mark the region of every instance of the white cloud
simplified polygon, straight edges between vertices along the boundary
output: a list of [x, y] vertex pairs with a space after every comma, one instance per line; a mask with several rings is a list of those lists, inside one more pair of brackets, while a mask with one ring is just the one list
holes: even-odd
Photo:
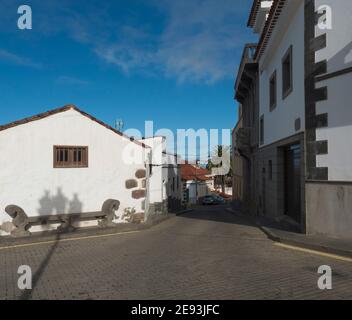
[[[248, 5], [252, 0], [241, 1], [240, 7], [238, 1], [224, 0], [150, 0], [143, 2], [143, 6], [132, 6], [134, 9], [124, 11], [120, 4], [113, 2], [104, 2], [93, 0], [89, 2], [73, 2], [69, 0], [63, 0], [59, 2], [45, 2], [33, 0], [36, 5], [36, 28], [44, 37], [65, 33], [69, 35], [72, 39], [90, 48], [99, 58], [108, 63], [116, 66], [127, 75], [137, 73], [145, 75], [161, 75], [168, 78], [176, 79], [179, 83], [190, 82], [214, 83], [223, 79], [233, 78], [243, 45], [247, 35], [243, 35], [243, 16], [248, 16]], [[5, 59], [14, 63], [35, 67], [40, 66], [29, 60], [2, 50], [0, 54], [0, 59]], [[144, 7], [140, 11], [134, 8]]]
[[8, 51], [4, 49], [0, 49], [0, 60], [6, 61], [11, 63], [17, 65], [34, 68], [41, 68], [41, 64], [35, 62], [29, 59], [30, 58], [23, 57], [14, 53]]
[[137, 72], [147, 68], [156, 70], [163, 73], [166, 77], [176, 78], [178, 82], [200, 82], [213, 83], [220, 80], [233, 77], [236, 61], [236, 49], [242, 48], [244, 40], [239, 30], [244, 27], [238, 22], [239, 15], [245, 14], [243, 8], [238, 8], [232, 0], [204, 0], [182, 1], [167, 1], [161, 2], [155, 2], [156, 7], [166, 16], [166, 22], [160, 33], [146, 33], [125, 25], [120, 31], [120, 37], [118, 43], [108, 44], [100, 43], [95, 50], [99, 57], [110, 63], [119, 67], [125, 73]]
[[90, 84], [90, 82], [88, 81], [73, 77], [69, 76], [60, 76], [56, 79], [56, 83], [62, 85], [75, 85], [82, 86]]

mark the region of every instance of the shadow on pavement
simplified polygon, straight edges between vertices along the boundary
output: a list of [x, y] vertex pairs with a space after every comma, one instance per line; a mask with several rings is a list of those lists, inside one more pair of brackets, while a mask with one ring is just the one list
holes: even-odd
[[210, 221], [241, 225], [248, 226], [255, 226], [255, 224], [251, 222], [251, 220], [243, 216], [232, 213], [226, 210], [226, 209], [231, 207], [228, 205], [216, 205], [206, 206], [200, 205], [195, 207], [193, 211], [182, 214], [180, 217], [189, 219], [206, 220]]
[[51, 247], [49, 251], [41, 263], [36, 272], [33, 276], [32, 279], [32, 289], [30, 290], [25, 290], [18, 299], [23, 300], [28, 300], [32, 298], [32, 295], [40, 279], [56, 249], [57, 248], [60, 241], [60, 233], [57, 233], [56, 238], [54, 243]]

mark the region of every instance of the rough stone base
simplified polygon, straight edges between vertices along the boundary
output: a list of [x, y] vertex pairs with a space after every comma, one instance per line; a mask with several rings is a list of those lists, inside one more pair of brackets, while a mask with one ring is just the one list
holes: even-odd
[[181, 199], [173, 198], [174, 197], [169, 197], [168, 202], [168, 208], [169, 212], [177, 212], [182, 209], [182, 203]]
[[168, 201], [166, 200], [162, 202], [149, 203], [149, 215], [156, 214], [163, 214], [168, 212]]
[[1, 225], [0, 226], [0, 231], [3, 231], [7, 233], [11, 233], [15, 228], [15, 227], [12, 222], [5, 222]]
[[319, 234], [334, 237], [352, 239], [352, 183], [326, 182], [308, 183], [306, 185], [306, 198], [307, 234]]

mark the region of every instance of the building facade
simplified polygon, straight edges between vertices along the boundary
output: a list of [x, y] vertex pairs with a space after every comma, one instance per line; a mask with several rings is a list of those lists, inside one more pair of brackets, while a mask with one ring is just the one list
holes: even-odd
[[161, 136], [157, 136], [155, 137], [145, 138], [137, 141], [145, 144], [151, 148], [151, 160], [149, 168], [149, 208], [148, 212], [152, 214], [157, 213], [166, 213], [170, 211], [175, 212], [180, 210], [182, 199], [181, 176], [181, 169], [179, 163], [179, 157], [174, 154], [166, 153], [166, 138]]
[[[256, 205], [255, 213], [288, 225], [298, 231], [314, 234], [322, 234], [335, 237], [352, 238], [352, 153], [343, 141], [352, 134], [352, 115], [350, 86], [352, 74], [352, 35], [343, 31], [352, 29], [352, 2], [347, 0], [338, 1], [328, 0], [299, 0], [293, 1], [281, 0], [267, 1], [255, 0], [253, 4], [248, 24], [258, 35], [259, 39], [253, 59], [258, 66], [258, 109], [257, 136], [259, 141], [255, 169], [255, 194], [251, 196]], [[241, 90], [236, 87], [236, 98], [243, 105]], [[247, 88], [254, 95], [253, 89]]]
[[[152, 147], [128, 137], [102, 122], [72, 105], [64, 107], [5, 125], [0, 126], [0, 146], [1, 150], [0, 163], [0, 235], [9, 235], [13, 229], [13, 219], [5, 208], [12, 205], [21, 208], [30, 219], [46, 216], [100, 212], [105, 201], [112, 199], [118, 201], [119, 206], [115, 214], [114, 223], [122, 223], [134, 221], [134, 217], [138, 216], [140, 220], [146, 221], [151, 214], [164, 212], [152, 209], [161, 199], [156, 199], [156, 194], [162, 194], [162, 182], [154, 180], [158, 172], [151, 172]], [[29, 231], [33, 232], [54, 229], [56, 225], [36, 225]], [[79, 222], [77, 227], [98, 225], [99, 221]]]
[[256, 51], [257, 44], [247, 44], [244, 49], [240, 66], [235, 85], [235, 98], [240, 104], [239, 120], [233, 133], [233, 138], [234, 154], [239, 155], [233, 158], [233, 171], [241, 172], [242, 187], [242, 207], [245, 212], [256, 213], [258, 205], [257, 188], [257, 163], [258, 141], [258, 123], [259, 119], [258, 102], [259, 89], [258, 82], [258, 65], [254, 60], [254, 55]]
[[197, 164], [192, 164], [188, 163], [181, 164], [181, 174], [183, 193], [183, 206], [185, 207], [199, 203], [199, 200], [203, 198], [204, 196], [209, 195], [214, 188], [214, 180], [209, 170], [202, 168]]
[[239, 152], [236, 143], [236, 137], [240, 129], [243, 128], [242, 109], [241, 104], [238, 109], [238, 121], [235, 127], [232, 132], [232, 146], [233, 148], [232, 155], [233, 153], [232, 162], [233, 173], [232, 178], [232, 199], [235, 201], [243, 201], [243, 161], [244, 161]]

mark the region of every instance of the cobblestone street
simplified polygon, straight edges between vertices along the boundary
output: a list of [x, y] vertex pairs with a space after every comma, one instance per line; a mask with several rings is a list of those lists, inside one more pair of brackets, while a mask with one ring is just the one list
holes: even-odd
[[[258, 229], [245, 220], [226, 211], [224, 207], [201, 207], [192, 212], [172, 218], [150, 229], [137, 232], [60, 242], [5, 249], [0, 249], [0, 299], [196, 299], [352, 299], [352, 263], [331, 258], [282, 248], [271, 241]], [[30, 265], [33, 273], [33, 290], [22, 292], [17, 287], [17, 270], [20, 265]], [[318, 275], [317, 270], [320, 265], [330, 265], [333, 271], [333, 291], [320, 291], [317, 286]]]

